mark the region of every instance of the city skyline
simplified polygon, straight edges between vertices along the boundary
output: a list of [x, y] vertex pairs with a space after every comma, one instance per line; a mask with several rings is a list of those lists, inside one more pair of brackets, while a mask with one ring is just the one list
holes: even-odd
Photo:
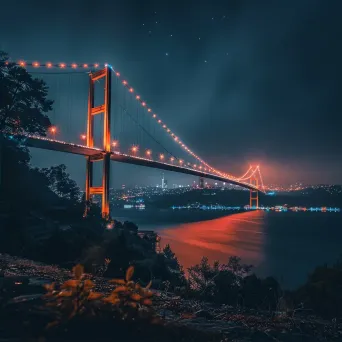
[[[342, 183], [340, 149], [342, 143], [339, 131], [341, 103], [338, 98], [342, 70], [340, 64], [341, 50], [335, 42], [342, 28], [336, 25], [339, 4], [334, 4], [329, 8], [318, 1], [288, 2], [286, 8], [270, 3], [266, 6], [246, 6], [232, 2], [228, 6], [217, 1], [217, 6], [206, 4], [197, 7], [192, 1], [185, 4], [181, 12], [177, 6], [150, 2], [144, 6], [137, 2], [135, 7], [108, 5], [104, 20], [93, 27], [86, 25], [98, 9], [88, 5], [78, 6], [76, 1], [66, 8], [57, 8], [54, 20], [49, 17], [49, 10], [37, 2], [37, 8], [31, 4], [25, 12], [26, 3], [21, 3], [17, 19], [27, 23], [27, 30], [19, 32], [11, 21], [5, 18], [0, 25], [1, 49], [6, 50], [14, 59], [66, 61], [107, 61], [119, 67], [155, 106], [162, 117], [169, 122], [198, 154], [218, 168], [237, 175], [241, 174], [249, 163], [260, 163], [266, 183], [288, 184], [297, 182], [317, 184], [324, 183]], [[49, 166], [55, 163], [65, 163], [71, 175], [83, 189], [84, 185], [84, 158], [33, 150], [33, 164], [40, 166]], [[113, 186], [132, 182], [153, 185], [160, 176], [160, 172], [139, 167], [115, 164], [113, 168]], [[167, 172], [168, 183], [192, 183], [195, 178]], [[80, 133], [84, 130], [85, 113], [77, 113], [81, 122]], [[4, 4], [9, 11], [21, 1]], [[40, 19], [32, 23], [25, 13], [29, 13]], [[82, 25], [82, 33], [74, 33], [73, 28]], [[76, 19], [73, 15], [77, 8], [80, 14]]]

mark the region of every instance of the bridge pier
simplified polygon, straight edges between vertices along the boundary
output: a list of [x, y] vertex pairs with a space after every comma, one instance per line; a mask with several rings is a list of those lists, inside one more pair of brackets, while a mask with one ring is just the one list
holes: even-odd
[[[92, 195], [102, 195], [102, 216], [107, 219], [110, 215], [109, 197], [110, 163], [111, 142], [110, 125], [111, 103], [111, 70], [107, 65], [105, 68], [90, 74], [89, 85], [88, 112], [87, 127], [87, 147], [94, 147], [94, 123], [93, 119], [95, 114], [96, 115], [103, 113], [104, 117], [103, 144], [103, 151], [101, 158], [96, 158], [88, 156], [86, 160], [86, 186], [85, 190], [86, 194], [86, 205], [85, 216], [87, 215]], [[95, 81], [105, 77], [105, 99], [104, 104], [94, 107], [94, 91]], [[101, 186], [93, 186], [93, 163], [101, 160], [103, 161], [102, 182]]]
[[[252, 190], [251, 188], [250, 193], [250, 208], [259, 208], [259, 197], [258, 199], [259, 191], [257, 190]], [[254, 186], [258, 187], [258, 180], [256, 177], [252, 176], [249, 180], [250, 180], [250, 184], [254, 185]]]

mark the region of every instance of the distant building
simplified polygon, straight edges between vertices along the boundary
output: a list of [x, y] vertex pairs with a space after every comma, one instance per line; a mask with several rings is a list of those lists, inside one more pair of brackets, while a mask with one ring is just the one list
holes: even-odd
[[162, 184], [161, 185], [162, 189], [167, 189], [167, 181], [164, 177], [164, 172], [162, 175]]

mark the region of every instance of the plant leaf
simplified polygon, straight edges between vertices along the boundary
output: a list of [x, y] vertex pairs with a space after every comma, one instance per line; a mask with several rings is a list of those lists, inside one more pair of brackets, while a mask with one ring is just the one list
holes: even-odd
[[102, 297], [102, 294], [97, 292], [90, 292], [88, 296], [88, 300], [94, 300], [98, 299]]
[[134, 268], [135, 267], [131, 266], [127, 269], [126, 274], [126, 281], [128, 282], [132, 277], [134, 273]]
[[126, 283], [126, 281], [122, 279], [113, 279], [108, 281], [111, 283], [113, 283], [119, 285], [125, 285]]
[[94, 285], [93, 281], [89, 280], [91, 279], [86, 279], [84, 282], [84, 287], [89, 290], [90, 289], [94, 287]]
[[127, 291], [127, 287], [125, 286], [121, 286], [117, 287], [116, 289], [114, 289], [113, 293], [125, 292]]
[[140, 301], [143, 297], [141, 295], [134, 293], [131, 295], [131, 299], [135, 301]]
[[152, 305], [152, 301], [151, 300], [146, 298], [147, 299], [144, 299], [140, 302], [144, 305], [147, 306], [151, 306]]
[[152, 297], [153, 296], [153, 292], [148, 290], [146, 291], [144, 291], [143, 296], [149, 298], [147, 297]]
[[152, 283], [152, 279], [147, 285], [145, 288], [147, 290], [151, 287]]
[[77, 286], [79, 283], [79, 281], [74, 279], [70, 279], [70, 280], [65, 281], [62, 285], [61, 287], [64, 288], [69, 288], [69, 287], [73, 288], [77, 287]]

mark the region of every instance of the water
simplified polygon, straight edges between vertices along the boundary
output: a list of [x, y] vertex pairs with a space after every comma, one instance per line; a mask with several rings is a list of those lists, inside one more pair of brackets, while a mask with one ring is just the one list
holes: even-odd
[[[118, 217], [119, 220], [132, 220], [142, 229], [156, 230], [162, 239], [162, 246], [169, 243], [172, 249], [185, 269], [199, 262], [203, 256], [207, 256], [210, 261], [218, 260], [222, 262], [227, 261], [229, 256], [234, 255], [241, 257], [243, 262], [255, 265], [255, 272], [261, 276], [274, 275], [281, 283], [284, 288], [292, 288], [304, 283], [308, 274], [318, 265], [325, 263], [333, 263], [342, 254], [342, 215], [338, 213], [298, 213], [288, 212], [284, 213], [273, 212], [253, 211], [233, 214], [215, 219], [189, 223], [170, 223], [170, 221], [175, 222], [177, 214], [173, 212], [163, 212], [163, 223], [158, 215], [150, 215], [147, 222], [147, 215], [133, 213], [133, 217]], [[187, 212], [188, 220], [182, 215], [183, 222], [194, 221], [196, 213]]]

